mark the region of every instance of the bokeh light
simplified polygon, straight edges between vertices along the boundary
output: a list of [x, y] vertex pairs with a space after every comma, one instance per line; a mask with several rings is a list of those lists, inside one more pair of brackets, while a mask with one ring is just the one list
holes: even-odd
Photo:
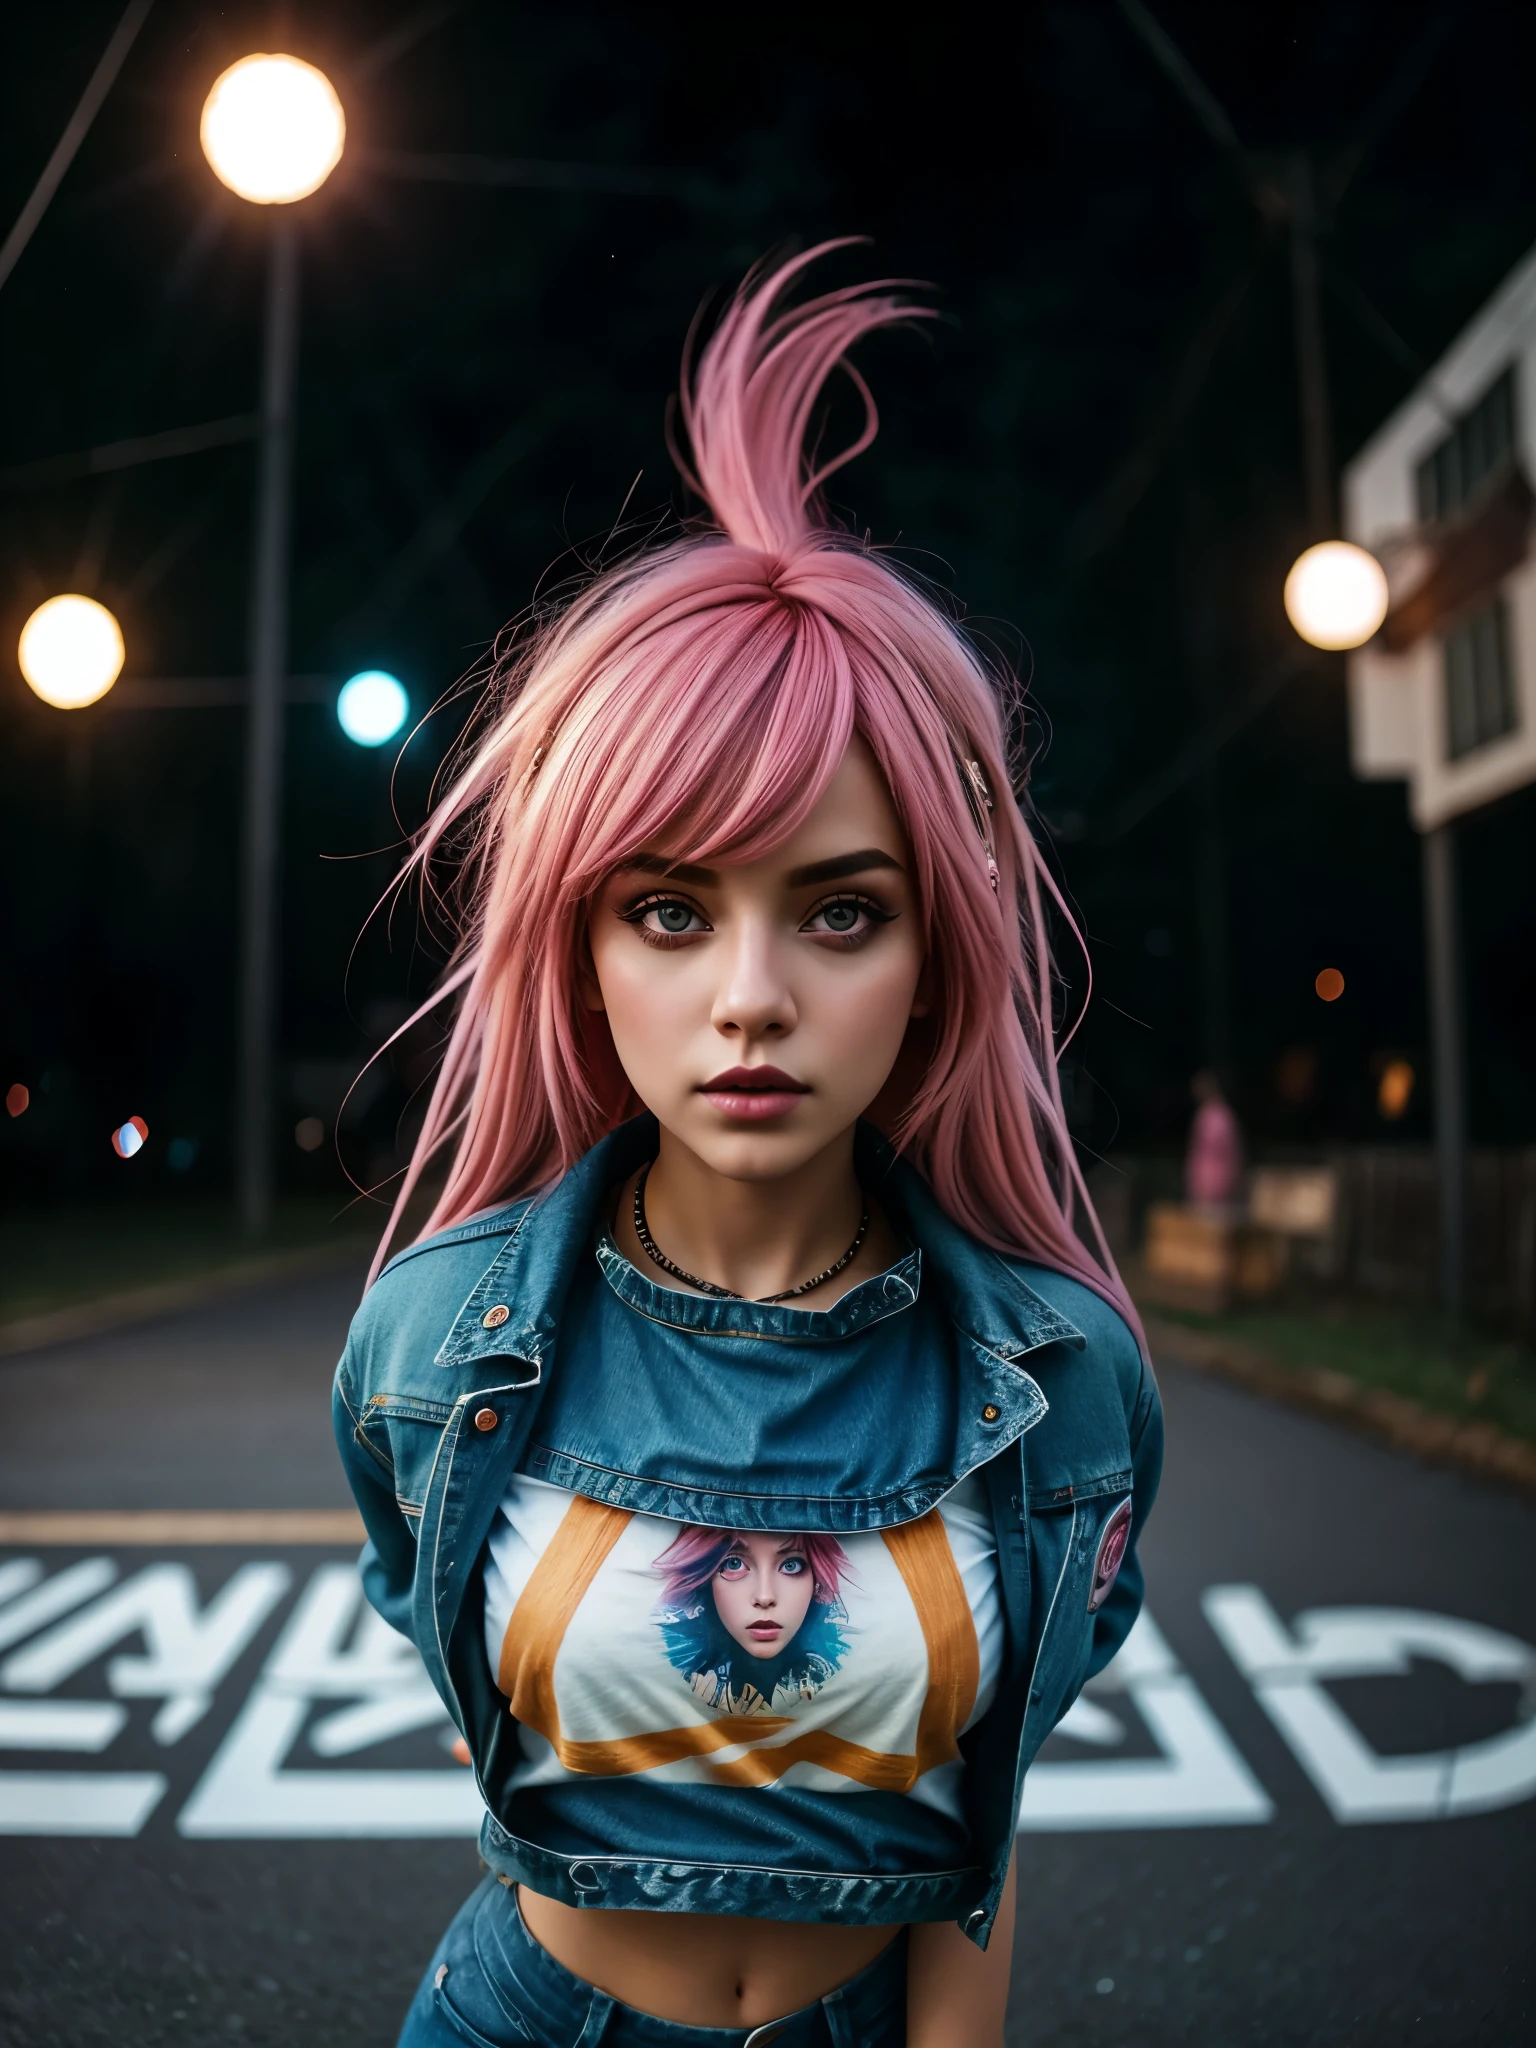
[[1314, 986], [1317, 996], [1326, 1003], [1331, 1003], [1341, 998], [1345, 988], [1345, 978], [1338, 969], [1329, 967], [1320, 971], [1315, 979]]
[[1379, 1113], [1385, 1120], [1398, 1121], [1407, 1111], [1416, 1079], [1415, 1072], [1411, 1064], [1404, 1059], [1391, 1060], [1384, 1068], [1378, 1082], [1377, 1103]]
[[1328, 541], [1306, 549], [1293, 565], [1284, 585], [1284, 607], [1294, 628], [1302, 638], [1317, 648], [1335, 651], [1356, 648], [1373, 636], [1386, 616], [1389, 599], [1387, 580], [1379, 562], [1366, 550], [1348, 542]]
[[402, 729], [409, 711], [409, 700], [402, 684], [393, 676], [381, 670], [369, 670], [354, 675], [343, 686], [337, 698], [337, 715], [343, 731], [356, 745], [373, 748], [384, 744]]
[[345, 142], [345, 119], [339, 98], [324, 73], [288, 54], [262, 53], [245, 57], [220, 75], [209, 92], [200, 117], [200, 140], [207, 159], [221, 181], [245, 200], [258, 204], [287, 204], [301, 199], [318, 189], [339, 162]]
[[26, 1111], [30, 1102], [30, 1092], [24, 1084], [15, 1083], [8, 1088], [5, 1098], [5, 1106], [8, 1113], [12, 1118], [18, 1117]]
[[18, 646], [18, 658], [23, 677], [37, 696], [57, 709], [81, 708], [100, 699], [112, 688], [124, 664], [125, 647], [118, 621], [108, 609], [91, 598], [78, 594], [63, 594], [47, 600], [31, 614], [23, 628]]
[[148, 1125], [142, 1117], [134, 1115], [112, 1133], [112, 1144], [114, 1149], [121, 1158], [131, 1158], [141, 1150], [148, 1137]]
[[323, 1121], [317, 1116], [306, 1116], [298, 1121], [295, 1127], [294, 1135], [297, 1146], [308, 1154], [319, 1149], [324, 1140], [325, 1128]]
[[195, 1162], [200, 1148], [197, 1140], [186, 1136], [172, 1137], [166, 1147], [166, 1163], [171, 1171], [179, 1174], [188, 1171]]

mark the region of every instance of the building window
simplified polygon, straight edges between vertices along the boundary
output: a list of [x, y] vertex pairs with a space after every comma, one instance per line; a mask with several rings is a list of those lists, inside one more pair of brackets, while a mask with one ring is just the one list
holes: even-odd
[[1417, 466], [1417, 506], [1420, 523], [1430, 524], [1450, 518], [1473, 498], [1481, 484], [1509, 461], [1516, 448], [1516, 412], [1514, 372], [1512, 364], [1501, 373], [1447, 435]]
[[1502, 598], [1497, 599], [1452, 627], [1444, 638], [1447, 759], [1456, 761], [1514, 730], [1517, 720], [1506, 607]]

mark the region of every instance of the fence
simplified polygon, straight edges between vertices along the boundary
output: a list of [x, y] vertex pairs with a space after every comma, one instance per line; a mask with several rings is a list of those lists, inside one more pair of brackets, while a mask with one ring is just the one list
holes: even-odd
[[[1427, 1147], [1338, 1148], [1313, 1164], [1326, 1164], [1336, 1176], [1337, 1196], [1330, 1236], [1311, 1247], [1303, 1262], [1320, 1281], [1369, 1296], [1433, 1307], [1438, 1269], [1435, 1162]], [[1468, 1310], [1474, 1320], [1528, 1339], [1536, 1339], [1536, 1147], [1512, 1152], [1475, 1150], [1469, 1158], [1465, 1201]], [[1089, 1182], [1116, 1256], [1134, 1254], [1143, 1240], [1146, 1210], [1152, 1201], [1178, 1198], [1182, 1176], [1179, 1162], [1166, 1158], [1110, 1160], [1093, 1171]]]

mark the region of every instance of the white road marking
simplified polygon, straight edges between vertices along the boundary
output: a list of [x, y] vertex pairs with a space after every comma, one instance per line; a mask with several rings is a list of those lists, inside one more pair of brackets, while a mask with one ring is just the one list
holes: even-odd
[[[116, 1563], [105, 1556], [80, 1560], [19, 1599], [14, 1600], [0, 1616], [0, 1649], [9, 1647], [111, 1585], [118, 1575]], [[25, 1565], [32, 1560], [18, 1560]]]
[[127, 1637], [143, 1636], [149, 1654], [117, 1656], [108, 1667], [109, 1688], [118, 1698], [158, 1698], [165, 1702], [151, 1727], [154, 1739], [164, 1746], [178, 1741], [209, 1710], [215, 1689], [291, 1584], [291, 1572], [285, 1564], [269, 1562], [242, 1564], [204, 1609], [199, 1609], [195, 1582], [188, 1566], [170, 1563], [153, 1564], [8, 1658], [0, 1672], [0, 1683], [9, 1691], [48, 1692]]
[[[1455, 1618], [1399, 1608], [1313, 1608], [1286, 1625], [1254, 1586], [1211, 1587], [1202, 1603], [1211, 1627], [1340, 1823], [1441, 1819], [1503, 1808], [1536, 1795], [1536, 1648], [1506, 1634]], [[325, 1562], [310, 1574], [253, 1687], [176, 1820], [179, 1833], [196, 1840], [474, 1836], [483, 1812], [471, 1772], [460, 1768], [316, 1769], [307, 1758], [339, 1759], [448, 1721], [412, 1646], [364, 1605], [354, 1565]], [[48, 1693], [136, 1637], [144, 1652], [106, 1657], [108, 1700], [0, 1698], [0, 1749], [103, 1753], [128, 1730], [130, 1700], [156, 1699], [151, 1739], [173, 1745], [209, 1710], [230, 1670], [287, 1592], [293, 1574], [275, 1559], [241, 1564], [204, 1606], [188, 1566], [156, 1562], [120, 1583], [116, 1559], [95, 1556], [46, 1578], [33, 1558], [0, 1562], [0, 1648], [21, 1642], [0, 1668], [8, 1692]], [[1101, 1752], [1118, 1746], [1138, 1717], [1159, 1754], [1037, 1763], [1027, 1777], [1021, 1832], [1261, 1825], [1274, 1817], [1271, 1800], [1146, 1612], [1115, 1661], [1062, 1723], [1060, 1733]], [[1324, 1686], [1340, 1677], [1408, 1677], [1417, 1658], [1441, 1662], [1468, 1683], [1512, 1682], [1523, 1687], [1521, 1717], [1503, 1733], [1463, 1747], [1404, 1757], [1377, 1754]], [[168, 1780], [158, 1772], [0, 1771], [0, 1835], [134, 1836], [164, 1799]]]
[[1103, 1745], [1103, 1721], [1116, 1721], [1098, 1702], [1105, 1693], [1124, 1692], [1160, 1746], [1158, 1759], [1034, 1763], [1027, 1775], [1019, 1822], [1020, 1833], [1166, 1827], [1256, 1825], [1272, 1820], [1273, 1805], [1192, 1681], [1181, 1668], [1148, 1611], [1144, 1609], [1114, 1662], [1095, 1684], [1095, 1698], [1080, 1700], [1077, 1728], [1069, 1715], [1060, 1726], [1063, 1733]]
[[166, 1777], [153, 1773], [88, 1773], [0, 1772], [0, 1835], [116, 1837], [136, 1837], [167, 1789]]
[[17, 1558], [0, 1565], [0, 1606], [35, 1584], [42, 1577], [42, 1566], [35, 1558]]
[[[199, 1839], [474, 1837], [484, 1811], [472, 1774], [461, 1766], [428, 1770], [326, 1772], [285, 1768], [312, 1706], [318, 1699], [361, 1696], [361, 1704], [321, 1721], [312, 1744], [323, 1754], [340, 1754], [446, 1718], [412, 1646], [367, 1608], [358, 1622], [362, 1590], [353, 1566], [331, 1565], [315, 1571], [232, 1729], [176, 1821], [179, 1834]], [[368, 1737], [369, 1716], [378, 1732]]]
[[[1289, 1632], [1256, 1586], [1208, 1588], [1202, 1603], [1207, 1619], [1339, 1823], [1418, 1821], [1489, 1811], [1517, 1803], [1536, 1794], [1536, 1702], [1536, 1650], [1518, 1639], [1468, 1621], [1409, 1609], [1354, 1607], [1313, 1609], [1298, 1615]], [[1515, 1682], [1524, 1687], [1527, 1716], [1510, 1731], [1464, 1747], [1415, 1755], [1381, 1757], [1322, 1686], [1325, 1680], [1362, 1676], [1406, 1676], [1414, 1657], [1442, 1662], [1468, 1683]]]
[[0, 1748], [33, 1751], [71, 1751], [99, 1754], [117, 1737], [128, 1719], [128, 1709], [114, 1702], [73, 1701], [29, 1702], [0, 1701]]

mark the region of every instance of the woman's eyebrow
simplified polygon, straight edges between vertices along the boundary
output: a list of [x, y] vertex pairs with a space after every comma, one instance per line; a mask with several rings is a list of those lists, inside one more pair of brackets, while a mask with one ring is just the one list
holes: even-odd
[[791, 870], [786, 880], [790, 887], [808, 886], [841, 879], [872, 870], [881, 869], [904, 873], [903, 865], [890, 854], [878, 848], [867, 848]]
[[700, 866], [672, 861], [662, 856], [645, 853], [637, 853], [621, 863], [620, 872], [636, 871], [664, 877], [697, 887], [712, 887], [718, 885], [719, 877], [716, 871]]

